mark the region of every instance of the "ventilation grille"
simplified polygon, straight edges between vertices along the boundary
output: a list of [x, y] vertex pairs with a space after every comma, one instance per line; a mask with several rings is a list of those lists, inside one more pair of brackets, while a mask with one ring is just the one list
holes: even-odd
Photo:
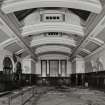
[[79, 56], [86, 57], [88, 54], [82, 51], [78, 54], [81, 55]]
[[62, 35], [62, 33], [60, 32], [47, 32], [49, 33], [45, 33], [44, 36], [49, 37], [61, 37]]
[[64, 22], [65, 20], [65, 15], [63, 14], [57, 14], [51, 13], [53, 14], [43, 14], [41, 15], [41, 19], [39, 19], [43, 22]]
[[92, 52], [99, 48], [100, 46], [90, 41], [86, 46], [85, 48], [90, 51]]

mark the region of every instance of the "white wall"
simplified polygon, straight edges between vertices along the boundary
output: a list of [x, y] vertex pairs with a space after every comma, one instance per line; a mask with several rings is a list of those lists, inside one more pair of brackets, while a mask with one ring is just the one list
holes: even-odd
[[35, 74], [36, 74], [40, 75], [41, 73], [41, 62], [39, 60], [36, 64], [36, 70]]
[[30, 25], [35, 24], [40, 22], [40, 14], [39, 10], [36, 10], [36, 11], [27, 16], [23, 21], [21, 21], [24, 26], [26, 25]]
[[12, 53], [6, 50], [2, 49], [0, 49], [0, 71], [3, 71], [3, 61], [4, 57], [8, 55], [11, 56], [12, 56]]
[[36, 62], [29, 56], [27, 56], [23, 58], [22, 61], [22, 73], [27, 74], [35, 74], [36, 70]]
[[67, 61], [67, 75], [68, 77], [71, 73], [72, 75], [72, 65], [70, 61]]
[[72, 62], [72, 72], [73, 74], [78, 73], [85, 73], [85, 63], [84, 58], [83, 58], [79, 56], [80, 57], [77, 56]]

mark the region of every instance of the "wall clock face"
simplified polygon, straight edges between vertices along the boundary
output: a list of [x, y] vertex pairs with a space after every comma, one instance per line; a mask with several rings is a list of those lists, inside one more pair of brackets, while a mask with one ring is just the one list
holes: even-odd
[[3, 65], [4, 69], [8, 69], [12, 70], [13, 68], [12, 59], [11, 61], [10, 57], [5, 57], [3, 61]]

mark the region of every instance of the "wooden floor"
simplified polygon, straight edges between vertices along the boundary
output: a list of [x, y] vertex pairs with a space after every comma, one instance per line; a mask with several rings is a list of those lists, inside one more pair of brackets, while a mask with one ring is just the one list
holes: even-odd
[[[100, 91], [94, 90], [85, 89], [75, 88], [70, 88], [68, 89], [50, 89], [52, 90], [48, 89], [48, 91], [46, 88], [46, 90], [43, 94], [43, 92], [34, 96], [28, 103], [25, 104], [28, 105], [105, 105], [105, 93]], [[42, 92], [43, 88], [42, 88], [38, 89], [40, 90], [41, 89]], [[43, 89], [45, 90], [45, 88]]]

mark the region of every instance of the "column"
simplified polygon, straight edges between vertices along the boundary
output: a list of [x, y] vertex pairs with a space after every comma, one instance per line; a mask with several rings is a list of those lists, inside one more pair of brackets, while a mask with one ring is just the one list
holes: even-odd
[[49, 61], [47, 59], [47, 76], [51, 75], [50, 74], [49, 69]]
[[83, 73], [81, 79], [82, 77], [82, 88], [84, 85], [84, 75]]
[[76, 74], [76, 86], [78, 86], [78, 74]]
[[58, 73], [61, 77], [61, 70], [60, 59], [59, 61], [59, 71]]

